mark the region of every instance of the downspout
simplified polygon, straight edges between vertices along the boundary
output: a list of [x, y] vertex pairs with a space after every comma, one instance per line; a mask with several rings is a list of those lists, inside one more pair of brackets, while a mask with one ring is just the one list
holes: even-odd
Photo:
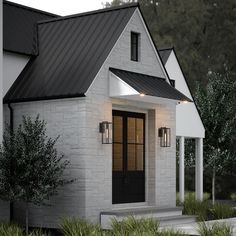
[[[14, 111], [10, 103], [8, 103], [8, 107], [10, 111], [10, 132], [13, 132], [14, 127], [14, 123], [13, 119], [14, 115]], [[10, 201], [10, 222], [13, 222], [13, 203], [14, 202]], [[11, 170], [10, 170], [12, 174], [12, 167]], [[12, 162], [11, 165], [12, 166]]]

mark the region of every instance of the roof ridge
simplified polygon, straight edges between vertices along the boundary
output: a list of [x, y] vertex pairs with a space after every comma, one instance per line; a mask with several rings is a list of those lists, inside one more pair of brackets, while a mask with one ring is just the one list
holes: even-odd
[[15, 7], [24, 9], [30, 11], [34, 12], [39, 14], [46, 15], [54, 17], [58, 17], [60, 16], [49, 12], [48, 12], [34, 8], [27, 6], [23, 5], [13, 2], [5, 0], [3, 0], [3, 4], [7, 4]]
[[127, 3], [129, 4], [125, 4], [118, 6], [106, 8], [101, 9], [92, 11], [84, 12], [76, 14], [74, 14], [66, 16], [61, 16], [51, 19], [39, 21], [36, 23], [41, 24], [47, 23], [54, 22], [55, 22], [63, 20], [71, 19], [79, 17], [87, 16], [97, 14], [104, 13], [106, 12], [119, 10], [129, 8], [135, 7], [139, 7], [139, 3]]

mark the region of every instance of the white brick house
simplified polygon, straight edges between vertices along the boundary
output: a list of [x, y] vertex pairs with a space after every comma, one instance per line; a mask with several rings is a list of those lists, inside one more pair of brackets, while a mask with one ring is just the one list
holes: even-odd
[[[192, 104], [192, 97], [185, 90], [180, 92], [171, 85], [168, 70], [154, 44], [137, 4], [130, 4], [125, 6], [65, 17], [59, 17], [43, 12], [8, 2], [4, 2], [3, 79], [4, 107], [4, 121], [10, 123], [15, 127], [21, 122], [23, 114], [35, 117], [38, 113], [47, 123], [48, 135], [54, 137], [60, 135], [57, 148], [71, 163], [65, 174], [69, 177], [76, 178], [76, 182], [61, 189], [59, 195], [52, 198], [50, 207], [30, 206], [30, 226], [56, 228], [61, 217], [66, 216], [75, 216], [84, 217], [94, 222], [101, 222], [105, 227], [111, 216], [135, 210], [144, 215], [159, 214], [159, 208], [166, 217], [170, 211], [174, 215], [182, 211], [176, 208], [176, 127], [176, 105], [187, 101]], [[111, 123], [113, 128], [113, 138], [109, 144], [102, 144], [102, 134], [99, 129], [100, 123], [105, 121]], [[24, 215], [24, 203], [14, 203], [12, 210], [12, 217], [20, 222]], [[197, 168], [198, 182], [197, 187], [198, 197], [202, 198], [202, 168]], [[0, 213], [1, 218], [9, 218], [8, 203], [1, 203], [7, 210]], [[198, 149], [199, 163], [198, 167], [202, 167], [202, 146]], [[26, 28], [24, 15], [33, 24]], [[201, 135], [195, 138], [204, 138], [204, 127]], [[171, 79], [175, 81], [175, 76], [171, 74]], [[161, 138], [159, 131], [164, 131]], [[14, 27], [10, 31], [9, 26]], [[13, 36], [15, 41], [11, 42]]]

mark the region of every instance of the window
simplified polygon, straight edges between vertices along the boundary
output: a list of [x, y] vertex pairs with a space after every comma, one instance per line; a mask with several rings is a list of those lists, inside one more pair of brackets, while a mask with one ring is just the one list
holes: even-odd
[[174, 88], [175, 86], [175, 80], [170, 79], [170, 83]]
[[134, 61], [138, 61], [139, 59], [139, 34], [137, 33], [131, 32], [131, 60]]

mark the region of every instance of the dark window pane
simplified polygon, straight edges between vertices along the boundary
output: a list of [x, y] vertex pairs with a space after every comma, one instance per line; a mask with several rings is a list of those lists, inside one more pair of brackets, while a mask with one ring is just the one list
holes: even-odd
[[131, 32], [131, 60], [136, 61], [138, 61], [138, 56], [139, 40], [139, 34], [137, 33]]

